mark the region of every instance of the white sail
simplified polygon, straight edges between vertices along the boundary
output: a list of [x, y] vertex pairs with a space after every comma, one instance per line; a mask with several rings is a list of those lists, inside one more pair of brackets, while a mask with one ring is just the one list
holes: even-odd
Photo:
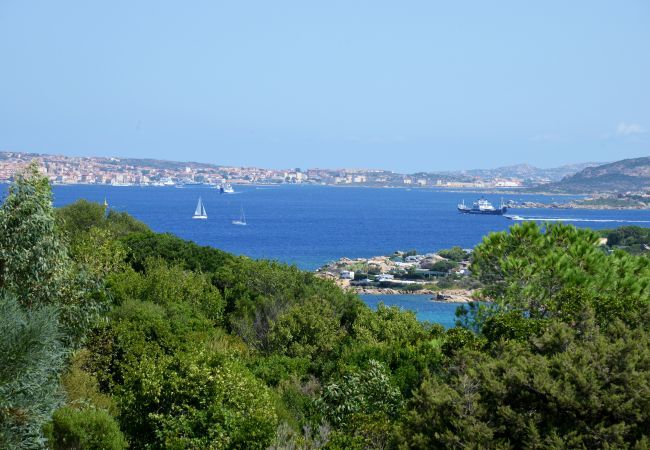
[[240, 218], [239, 220], [233, 220], [232, 223], [236, 225], [247, 225], [247, 224], [244, 212], [243, 206], [242, 204]]
[[207, 213], [203, 204], [201, 197], [200, 196], [195, 211], [195, 212], [193, 216], [194, 219], [207, 219]]

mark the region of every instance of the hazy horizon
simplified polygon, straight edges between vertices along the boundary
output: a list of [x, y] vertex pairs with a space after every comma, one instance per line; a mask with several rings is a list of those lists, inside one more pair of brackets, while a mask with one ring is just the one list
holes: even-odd
[[639, 0], [617, 3], [606, 1], [545, 2], [536, 5], [514, 1], [438, 4], [423, 1], [391, 2], [330, 2], [320, 4], [291, 1], [238, 3], [145, 1], [102, 4], [64, 0], [58, 2], [6, 0], [0, 4], [0, 56], [4, 64], [0, 74], [0, 150], [86, 156], [146, 158], [274, 168], [345, 167], [378, 168], [402, 173], [488, 169], [525, 163], [544, 169], [591, 161], [611, 161], [650, 155], [650, 58], [646, 58], [650, 44], [650, 3]]

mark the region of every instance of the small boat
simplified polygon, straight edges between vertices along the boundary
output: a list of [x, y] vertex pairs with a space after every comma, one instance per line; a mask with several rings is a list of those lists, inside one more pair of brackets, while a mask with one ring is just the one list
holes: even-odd
[[239, 220], [233, 220], [232, 223], [233, 224], [235, 225], [246, 226], [247, 224], [243, 207], [243, 205], [242, 204], [240, 218]]
[[233, 188], [229, 183], [224, 183], [226, 184], [221, 185], [219, 189], [221, 194], [234, 194], [235, 192]]
[[462, 213], [470, 214], [491, 215], [503, 215], [507, 212], [507, 208], [502, 202], [499, 208], [495, 208], [488, 200], [482, 198], [473, 203], [471, 208], [465, 205], [464, 199], [457, 207], [458, 211]]
[[199, 197], [197, 206], [194, 214], [191, 219], [206, 219], [208, 218], [207, 213], [203, 204], [201, 197]]

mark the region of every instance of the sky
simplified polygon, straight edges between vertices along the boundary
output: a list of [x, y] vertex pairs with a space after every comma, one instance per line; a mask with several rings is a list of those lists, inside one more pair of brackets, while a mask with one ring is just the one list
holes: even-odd
[[650, 0], [443, 1], [427, 0], [228, 1], [210, 0], [66, 1], [0, 0], [0, 151], [22, 151], [84, 156], [142, 157], [273, 168], [344, 167], [379, 168], [405, 172], [488, 168], [520, 163], [546, 167], [586, 161], [606, 161], [650, 155]]

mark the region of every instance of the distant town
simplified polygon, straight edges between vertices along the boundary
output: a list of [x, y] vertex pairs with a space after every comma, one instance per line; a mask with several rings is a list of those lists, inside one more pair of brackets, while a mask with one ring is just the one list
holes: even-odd
[[553, 169], [539, 169], [526, 165], [522, 165], [486, 170], [471, 170], [459, 172], [424, 172], [412, 174], [402, 174], [386, 170], [360, 169], [291, 169], [279, 170], [249, 167], [233, 167], [191, 162], [176, 162], [152, 159], [142, 159], [107, 157], [78, 157], [20, 152], [0, 152], [0, 182], [10, 182], [17, 172], [32, 160], [38, 160], [44, 173], [53, 184], [88, 184], [122, 186], [168, 186], [242, 184], [313, 184], [346, 186], [468, 188], [488, 189], [493, 188], [517, 188], [553, 182], [589, 166], [589, 164], [576, 165]]

